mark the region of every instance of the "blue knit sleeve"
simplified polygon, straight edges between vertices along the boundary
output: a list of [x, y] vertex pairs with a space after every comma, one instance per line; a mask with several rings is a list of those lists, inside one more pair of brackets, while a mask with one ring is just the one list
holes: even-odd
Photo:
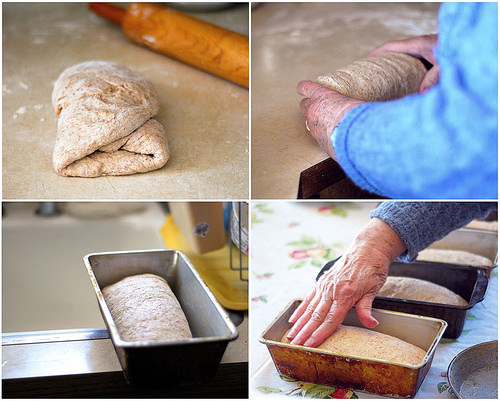
[[383, 203], [371, 212], [370, 217], [377, 217], [390, 225], [403, 241], [408, 249], [398, 259], [407, 262], [413, 261], [417, 257], [418, 252], [426, 248], [435, 241], [442, 238], [452, 231], [465, 225], [474, 219], [486, 217], [489, 212], [497, 208], [497, 202], [402, 202], [388, 201]]
[[390, 198], [409, 199], [497, 199], [498, 155], [498, 72], [497, 3], [442, 3], [439, 19], [439, 36], [436, 54], [440, 68], [440, 82], [424, 94], [415, 94], [394, 101], [365, 103], [349, 111], [332, 134], [332, 140], [339, 163], [350, 178], [362, 188]]

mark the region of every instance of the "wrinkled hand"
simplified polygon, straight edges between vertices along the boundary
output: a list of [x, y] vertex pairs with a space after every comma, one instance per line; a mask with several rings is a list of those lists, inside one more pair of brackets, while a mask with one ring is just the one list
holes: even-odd
[[381, 220], [373, 218], [356, 237], [352, 245], [342, 258], [337, 261], [327, 273], [323, 275], [292, 315], [289, 322], [294, 325], [288, 336], [292, 344], [315, 347], [321, 344], [342, 323], [350, 309], [355, 305], [357, 314], [362, 324], [370, 328], [375, 327], [378, 323], [371, 313], [373, 300], [386, 281], [389, 266], [406, 248], [399, 236], [395, 233], [389, 225]]
[[297, 87], [297, 92], [306, 98], [301, 100], [300, 107], [309, 128], [311, 134], [318, 143], [321, 148], [331, 157], [336, 160], [333, 145], [331, 139], [331, 135], [334, 129], [349, 110], [363, 102], [343, 95], [337, 92], [312, 81], [300, 81]]
[[439, 82], [439, 66], [434, 55], [434, 47], [437, 45], [438, 35], [434, 34], [430, 35], [424, 35], [408, 39], [388, 42], [379, 47], [370, 53], [368, 57], [374, 56], [384, 52], [396, 52], [409, 54], [415, 57], [425, 59], [434, 66], [424, 76], [418, 92], [423, 93]]

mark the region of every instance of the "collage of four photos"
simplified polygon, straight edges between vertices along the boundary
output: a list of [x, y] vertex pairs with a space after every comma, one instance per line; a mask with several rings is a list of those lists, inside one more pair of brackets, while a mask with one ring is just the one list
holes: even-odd
[[126, 398], [286, 400], [296, 398], [343, 398], [498, 399], [498, 2], [336, 2], [204, 2], [162, 3], [2, 2], [2, 398]]

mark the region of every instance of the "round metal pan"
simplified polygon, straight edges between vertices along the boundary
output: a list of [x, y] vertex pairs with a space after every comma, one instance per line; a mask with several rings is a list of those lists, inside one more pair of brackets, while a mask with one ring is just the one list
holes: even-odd
[[458, 398], [479, 399], [498, 399], [498, 340], [478, 344], [468, 348], [456, 355], [448, 367], [448, 380], [453, 391]]

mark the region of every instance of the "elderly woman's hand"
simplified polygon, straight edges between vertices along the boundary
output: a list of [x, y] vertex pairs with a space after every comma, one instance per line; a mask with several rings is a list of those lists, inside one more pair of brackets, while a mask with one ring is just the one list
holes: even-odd
[[310, 132], [321, 148], [330, 156], [336, 160], [335, 154], [331, 138], [333, 130], [349, 110], [364, 102], [343, 95], [337, 92], [312, 81], [300, 81], [297, 87], [297, 92], [306, 98], [301, 101], [300, 107]]
[[424, 35], [404, 40], [400, 40], [387, 42], [370, 53], [368, 57], [374, 56], [384, 52], [396, 52], [409, 54], [415, 57], [424, 59], [433, 65], [424, 77], [420, 85], [419, 92], [422, 93], [426, 91], [439, 82], [439, 66], [434, 55], [434, 48], [436, 47], [438, 39], [438, 35], [434, 34], [430, 35]]
[[294, 325], [288, 336], [292, 344], [315, 347], [322, 343], [343, 321], [348, 311], [355, 305], [358, 316], [362, 324], [370, 328], [375, 327], [378, 323], [371, 313], [373, 300], [385, 282], [390, 263], [398, 257], [406, 248], [402, 240], [387, 223], [374, 217], [356, 237], [348, 251], [335, 264], [327, 273], [323, 275], [293, 314], [289, 322]]

